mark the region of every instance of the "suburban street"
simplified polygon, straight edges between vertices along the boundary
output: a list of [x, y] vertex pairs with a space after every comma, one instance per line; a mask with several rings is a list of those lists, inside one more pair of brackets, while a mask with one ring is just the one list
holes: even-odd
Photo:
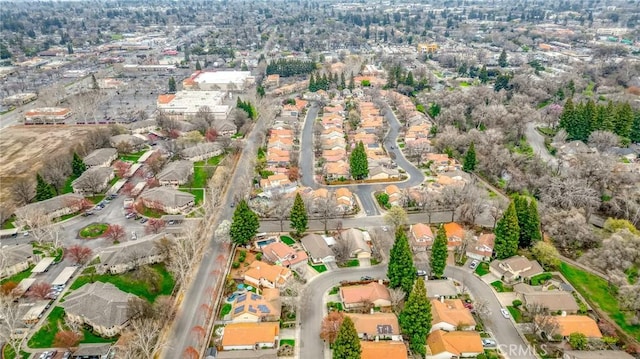
[[525, 136], [529, 144], [533, 149], [535, 154], [539, 156], [544, 162], [550, 164], [548, 165], [556, 169], [558, 165], [557, 159], [549, 153], [545, 145], [544, 140], [544, 136], [537, 131], [536, 128], [539, 124], [531, 122], [526, 124], [525, 131]]
[[[318, 184], [315, 179], [315, 158], [313, 142], [314, 140], [313, 126], [319, 110], [319, 108], [314, 102], [307, 112], [301, 136], [301, 150], [299, 164], [302, 173], [301, 180], [302, 185], [315, 189], [321, 187], [328, 187], [335, 189], [344, 187], [356, 194], [360, 202], [361, 208], [367, 216], [376, 216], [381, 214], [374, 198], [374, 192], [382, 189], [387, 185], [382, 183], [370, 184], [357, 184], [326, 186], [322, 184]], [[423, 182], [425, 178], [424, 173], [405, 158], [401, 150], [397, 145], [397, 139], [401, 126], [393, 111], [389, 108], [385, 115], [385, 117], [389, 125], [389, 130], [386, 135], [383, 143], [387, 153], [391, 156], [399, 167], [404, 170], [409, 178], [401, 182], [388, 182], [395, 184], [400, 188], [407, 188], [419, 185]]]
[[[168, 345], [162, 354], [162, 358], [169, 359], [182, 358], [187, 347], [192, 346], [196, 348], [202, 347], [194, 337], [191, 331], [193, 327], [205, 324], [202, 311], [200, 309], [201, 304], [215, 302], [216, 298], [211, 298], [210, 288], [215, 287], [215, 283], [223, 278], [214, 271], [219, 268], [223, 274], [225, 268], [216, 261], [217, 256], [224, 251], [222, 243], [214, 240], [212, 233], [200, 265], [184, 295], [179, 311], [168, 336]], [[242, 186], [242, 180], [250, 177], [255, 168], [247, 165], [257, 153], [257, 149], [263, 142], [266, 131], [266, 119], [259, 118], [249, 136], [244, 142], [244, 147], [238, 161], [238, 165], [229, 180], [230, 185], [220, 204], [213, 228], [216, 228], [221, 221], [232, 219], [234, 209], [229, 206], [237, 196], [244, 197], [250, 187]]]

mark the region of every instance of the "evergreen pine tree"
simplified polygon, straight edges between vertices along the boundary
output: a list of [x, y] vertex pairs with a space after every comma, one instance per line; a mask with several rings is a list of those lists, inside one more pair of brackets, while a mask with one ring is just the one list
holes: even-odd
[[416, 270], [413, 261], [412, 255], [406, 235], [402, 228], [398, 228], [396, 231], [396, 236], [394, 244], [390, 251], [389, 263], [388, 267], [387, 276], [389, 279], [389, 286], [392, 288], [402, 288], [404, 292], [408, 294], [412, 290], [416, 276]]
[[293, 206], [290, 213], [291, 227], [296, 230], [296, 235], [301, 236], [307, 229], [308, 221], [308, 217], [304, 202], [302, 198], [298, 192], [295, 198]]
[[93, 75], [92, 73], [91, 77], [92, 85], [92, 90], [99, 90], [100, 88], [97, 80], [94, 73]]
[[503, 68], [508, 66], [507, 54], [505, 49], [503, 49], [499, 57], [499, 58], [498, 62], [500, 67], [504, 67]]
[[407, 74], [407, 75], [404, 82], [406, 86], [413, 86], [415, 85], [414, 80], [413, 74], [410, 70]]
[[598, 109], [601, 109], [600, 114], [599, 120], [602, 124], [601, 129], [610, 132], [614, 132], [615, 128], [615, 112], [613, 103], [610, 100], [606, 106], [598, 106]]
[[635, 114], [632, 126], [630, 133], [630, 139], [632, 143], [640, 143], [640, 111], [637, 111]]
[[634, 120], [634, 116], [633, 111], [629, 103], [625, 102], [626, 103], [618, 104], [617, 108], [615, 121], [614, 128], [614, 132], [621, 137], [625, 138], [629, 138], [631, 133], [632, 125]]
[[600, 129], [601, 125], [597, 120], [597, 109], [595, 104], [593, 100], [589, 99], [582, 110], [582, 116], [585, 122], [585, 126], [589, 129], [588, 130], [589, 135], [593, 131]]
[[529, 229], [530, 233], [529, 233], [531, 241], [531, 245], [536, 245], [534, 244], [542, 240], [542, 235], [540, 225], [540, 220], [538, 211], [537, 200], [531, 196], [529, 203]]
[[514, 202], [512, 201], [501, 219], [497, 223], [495, 231], [495, 242], [494, 251], [497, 258], [502, 259], [509, 258], [517, 253], [520, 231], [517, 215]]
[[339, 88], [340, 90], [344, 90], [346, 87], [346, 82], [344, 72], [342, 72], [340, 76], [340, 83]]
[[519, 248], [527, 248], [531, 245], [530, 228], [529, 224], [530, 220], [529, 215], [529, 205], [528, 200], [526, 196], [516, 195], [514, 198], [514, 203], [520, 231], [519, 238]]
[[350, 156], [350, 169], [351, 177], [357, 180], [365, 179], [369, 175], [368, 162], [367, 155], [362, 141], [360, 141], [352, 152]]
[[403, 309], [398, 318], [402, 332], [410, 339], [410, 344], [411, 350], [424, 356], [426, 349], [424, 344], [427, 335], [431, 329], [432, 323], [431, 304], [427, 296], [424, 280], [416, 280], [413, 288]]
[[488, 82], [489, 78], [488, 73], [486, 66], [484, 64], [480, 71], [479, 78], [481, 82], [482, 83], [484, 84]]
[[444, 226], [441, 225], [438, 230], [431, 249], [430, 263], [431, 269], [431, 275], [437, 277], [441, 277], [444, 273], [446, 265], [446, 261], [448, 256], [448, 247], [447, 249], [448, 242]]
[[239, 245], [243, 245], [249, 242], [255, 235], [259, 227], [259, 220], [257, 214], [252, 211], [244, 199], [243, 198], [237, 206], [234, 212], [232, 222], [230, 229], [230, 235], [233, 242]]
[[314, 92], [318, 91], [317, 90], [317, 87], [315, 78], [313, 72], [310, 77], [309, 84], [309, 91]]
[[332, 359], [361, 359], [361, 349], [360, 340], [351, 317], [345, 316], [343, 320], [334, 343], [333, 344], [333, 352]]
[[36, 186], [36, 191], [35, 200], [39, 202], [53, 197], [55, 196], [55, 192], [54, 188], [41, 177], [39, 173], [36, 176], [37, 183]]
[[475, 170], [476, 164], [476, 154], [474, 144], [472, 141], [465, 155], [463, 163], [463, 170], [466, 172], [472, 172]]
[[195, 70], [197, 71], [201, 71], [202, 69], [202, 67], [199, 61], [200, 60], [197, 60], [195, 66]]
[[172, 75], [168, 81], [168, 92], [170, 93], [174, 93], [177, 91], [177, 87], [175, 78]]
[[72, 172], [73, 176], [77, 178], [81, 176], [83, 172], [85, 172], [87, 168], [86, 165], [77, 153], [73, 152], [72, 167]]
[[353, 73], [351, 73], [350, 80], [349, 79], [348, 89], [350, 90], [354, 90], [355, 88], [355, 82]]
[[560, 116], [559, 122], [559, 126], [563, 128], [567, 131], [567, 134], [570, 139], [574, 139], [576, 134], [575, 123], [575, 116], [576, 118], [575, 110], [572, 98], [568, 98], [565, 103], [563, 110]]

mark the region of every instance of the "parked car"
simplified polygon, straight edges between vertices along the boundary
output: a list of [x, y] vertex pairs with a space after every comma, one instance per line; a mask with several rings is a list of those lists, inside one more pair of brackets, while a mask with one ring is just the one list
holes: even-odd
[[475, 270], [479, 264], [479, 261], [478, 260], [474, 260], [470, 263], [469, 268]]
[[175, 222], [177, 221], [171, 220], [170, 221], [169, 220], [167, 224], [169, 225], [173, 225], [177, 223]]
[[362, 276], [361, 279], [361, 281], [368, 281], [373, 280], [373, 277], [369, 276]]
[[508, 319], [510, 318], [510, 314], [508, 310], [505, 308], [501, 308], [501, 314], [502, 314], [504, 318]]
[[148, 220], [148, 218], [144, 217], [146, 218], [142, 218], [140, 221], [141, 224], [143, 224], [147, 222]]
[[427, 274], [427, 272], [423, 270], [417, 270], [417, 276], [426, 276]]
[[483, 338], [482, 341], [484, 347], [495, 347], [497, 344], [495, 340], [491, 339]]

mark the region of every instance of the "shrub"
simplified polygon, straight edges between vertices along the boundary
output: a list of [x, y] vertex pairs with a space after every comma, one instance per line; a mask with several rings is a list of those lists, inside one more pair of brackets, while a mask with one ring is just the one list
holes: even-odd
[[513, 307], [517, 308], [521, 306], [523, 304], [521, 300], [517, 299], [513, 300], [512, 303]]
[[235, 261], [232, 264], [232, 268], [235, 269], [239, 268], [240, 264], [239, 262]]
[[262, 258], [262, 253], [257, 253], [255, 257], [256, 259], [256, 260], [260, 261]]

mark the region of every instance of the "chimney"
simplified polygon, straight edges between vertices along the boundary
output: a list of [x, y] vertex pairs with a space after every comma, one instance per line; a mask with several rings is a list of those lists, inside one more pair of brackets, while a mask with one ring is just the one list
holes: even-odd
[[374, 308], [371, 308], [370, 310], [370, 314], [374, 314]]
[[379, 279], [378, 282], [378, 284], [383, 285], [384, 284], [382, 279]]
[[443, 303], [444, 303], [445, 299], [444, 296], [440, 296], [440, 302]]

